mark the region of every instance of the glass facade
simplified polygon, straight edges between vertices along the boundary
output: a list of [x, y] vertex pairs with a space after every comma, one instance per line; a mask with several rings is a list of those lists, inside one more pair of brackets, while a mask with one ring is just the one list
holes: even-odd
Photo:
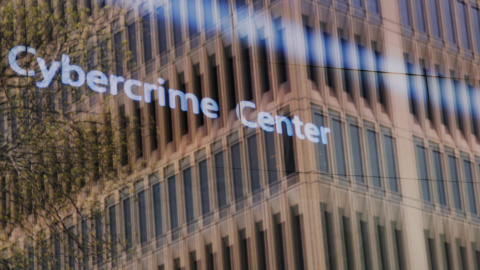
[[[480, 265], [480, 218], [478, 213], [480, 170], [479, 98], [480, 16], [478, 3], [460, 0], [202, 0], [106, 1], [35, 1], [35, 7], [77, 28], [72, 33], [79, 40], [60, 45], [54, 29], [39, 29], [45, 42], [25, 42], [15, 37], [13, 45], [5, 38], [25, 21], [10, 19], [2, 2], [0, 6], [0, 67], [7, 76], [0, 75], [0, 118], [0, 154], [0, 161], [13, 164], [13, 171], [0, 175], [0, 235], [0, 269], [4, 260], [9, 269], [431, 269], [477, 269]], [[32, 122], [22, 110], [5, 111], [2, 92], [10, 82], [16, 92], [42, 94], [43, 87], [54, 92], [32, 105], [22, 99], [14, 101], [21, 109], [40, 106], [35, 113], [54, 123], [76, 122], [75, 128], [50, 127], [28, 136], [31, 140], [53, 134], [66, 136], [23, 156], [8, 154], [16, 139]], [[34, 224], [35, 231], [15, 224], [21, 220]], [[40, 206], [57, 210], [57, 215], [40, 211]], [[41, 161], [61, 163], [55, 167], [45, 166]], [[24, 266], [13, 265], [17, 255]], [[38, 173], [23, 174], [34, 167]]]

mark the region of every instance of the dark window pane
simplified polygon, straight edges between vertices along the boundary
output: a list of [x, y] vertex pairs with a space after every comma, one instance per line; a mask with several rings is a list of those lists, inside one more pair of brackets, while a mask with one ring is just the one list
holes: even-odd
[[249, 169], [251, 185], [251, 189], [252, 193], [255, 193], [261, 189], [259, 161], [258, 155], [257, 144], [257, 137], [258, 136], [255, 135], [251, 136], [247, 139], [248, 153]]
[[110, 238], [111, 243], [109, 247], [110, 248], [110, 252], [111, 258], [116, 258], [117, 254], [117, 227], [116, 222], [117, 224], [116, 215], [116, 211], [115, 206], [110, 206], [108, 209], [109, 218], [109, 222]]
[[471, 163], [467, 160], [463, 160], [465, 180], [466, 184], [468, 199], [469, 210], [472, 215], [477, 215], [477, 205], [475, 189], [475, 185], [473, 180], [472, 167]]
[[241, 154], [240, 149], [240, 145], [237, 143], [231, 147], [231, 156], [232, 168], [233, 184], [234, 194], [235, 200], [239, 200], [243, 199], [243, 190], [242, 173]]
[[[316, 158], [317, 165], [317, 169], [322, 172], [324, 173], [328, 173], [329, 171], [329, 162], [328, 158], [327, 145], [321, 142], [317, 143], [316, 144], [316, 150], [317, 160]], [[320, 126], [318, 127], [324, 126], [324, 116], [318, 113], [314, 113], [314, 121], [315, 125]]]
[[334, 139], [335, 160], [336, 162], [336, 174], [340, 177], [346, 177], [346, 173], [345, 152], [343, 136], [343, 130], [341, 121], [336, 119], [332, 119], [332, 133], [335, 134]]
[[351, 151], [353, 163], [354, 175], [355, 180], [359, 183], [364, 183], [363, 162], [362, 152], [360, 138], [360, 133], [359, 128], [357, 125], [353, 124], [349, 124], [350, 137]]
[[158, 183], [154, 185], [153, 184], [152, 188], [153, 206], [154, 216], [155, 236], [159, 236], [163, 234], [162, 215], [162, 204], [161, 191], [160, 184]]
[[420, 145], [416, 145], [417, 155], [417, 159], [418, 165], [417, 167], [419, 171], [419, 176], [421, 183], [422, 193], [422, 199], [428, 202], [431, 202], [430, 186], [428, 173], [428, 169], [426, 157], [426, 151], [424, 147]]
[[469, 31], [469, 24], [467, 15], [467, 11], [466, 9], [467, 7], [465, 3], [460, 1], [457, 1], [456, 9], [457, 11], [457, 15], [459, 23], [459, 29], [461, 37], [461, 43], [464, 49], [470, 50], [471, 49]]
[[381, 177], [380, 165], [379, 161], [380, 163], [378, 152], [378, 141], [376, 132], [372, 130], [367, 130], [366, 135], [367, 133], [367, 139], [368, 149], [370, 168], [370, 173], [372, 181], [373, 186], [378, 188], [382, 188], [382, 183], [383, 181]]
[[[426, 33], [425, 13], [424, 3], [423, 0], [416, 0], [414, 1], [415, 5], [414, 10], [415, 14], [416, 30]], [[405, 0], [407, 1], [409, 0]]]
[[182, 35], [182, 27], [181, 22], [182, 24], [181, 12], [180, 5], [181, 1], [175, 0], [171, 0], [171, 11], [173, 35], [174, 42], [175, 46], [179, 45], [182, 41], [183, 40]]
[[269, 184], [273, 184], [277, 182], [278, 181], [277, 170], [276, 158], [275, 143], [275, 137], [273, 133], [271, 132], [264, 132], [264, 144], [266, 149], [267, 167], [268, 182]]
[[429, 11], [430, 25], [433, 36], [440, 39], [442, 38], [442, 36], [439, 19], [439, 10], [438, 1], [436, 0], [428, 0], [428, 7]]
[[378, 0], [368, 0], [368, 3], [369, 11], [375, 14], [380, 15], [380, 9]]
[[123, 207], [124, 227], [125, 247], [128, 252], [132, 247], [132, 229], [133, 223], [132, 225], [131, 207], [130, 198], [126, 198], [128, 199], [123, 200]]
[[144, 62], [145, 63], [149, 62], [153, 58], [152, 54], [153, 52], [152, 48], [151, 29], [150, 14], [148, 14], [144, 16], [143, 15], [142, 20], [143, 44]]
[[178, 223], [178, 217], [177, 200], [176, 185], [176, 181], [175, 176], [172, 176], [168, 178], [168, 192], [170, 215], [170, 229], [173, 230], [177, 229], [179, 224]]
[[478, 8], [472, 7], [471, 8], [471, 20], [473, 32], [473, 34], [475, 42], [476, 53], [479, 54], [480, 52], [480, 12]]
[[453, 19], [453, 11], [450, 0], [442, 0], [442, 5], [444, 16], [443, 21], [444, 19], [444, 25], [448, 42], [453, 43], [451, 44], [456, 44], [455, 29], [455, 25], [454, 27], [455, 22]]
[[140, 238], [140, 242], [141, 244], [145, 244], [146, 243], [148, 239], [147, 234], [147, 223], [146, 208], [146, 204], [145, 191], [142, 191], [137, 194], [138, 198], [138, 211], [139, 225], [139, 229], [140, 233], [139, 234]]
[[435, 178], [437, 189], [437, 197], [438, 203], [443, 206], [447, 206], [445, 183], [443, 172], [442, 159], [441, 154], [439, 151], [433, 150], [432, 153], [433, 162], [434, 168]]
[[403, 25], [407, 26], [411, 26], [410, 11], [410, 1], [408, 0], [399, 0], [400, 12], [400, 18]]
[[115, 62], [115, 70], [117, 75], [119, 76], [123, 76], [123, 54], [124, 56], [123, 49], [124, 49], [122, 44], [123, 40], [122, 36], [122, 32], [119, 32], [114, 35], [113, 40], [114, 44]]
[[208, 161], [204, 160], [198, 163], [199, 170], [199, 173], [201, 197], [202, 215], [206, 215], [206, 214], [210, 213], [209, 189], [208, 178], [208, 173], [207, 162]]
[[460, 180], [458, 176], [456, 159], [454, 156], [450, 155], [449, 154], [448, 158], [450, 177], [451, 184], [453, 197], [454, 205], [455, 209], [460, 211], [463, 209], [462, 202], [460, 186]]
[[189, 36], [191, 37], [198, 33], [197, 20], [197, 9], [196, 0], [188, 0], [186, 1], [188, 13], [188, 26]]
[[227, 204], [226, 184], [225, 179], [224, 157], [223, 152], [222, 151], [219, 153], [215, 154], [214, 158], [215, 160], [215, 167], [217, 186], [216, 185], [217, 191], [218, 208], [224, 208]]
[[128, 30], [128, 35], [129, 49], [131, 53], [131, 58], [129, 62], [129, 68], [134, 68], [138, 67], [137, 47], [136, 28], [136, 24], [133, 22], [127, 26]]
[[192, 180], [191, 169], [189, 168], [184, 170], [183, 169], [184, 190], [185, 203], [186, 219], [187, 223], [193, 222], [194, 218], [194, 210], [193, 191]]
[[163, 6], [156, 8], [156, 12], [157, 34], [159, 50], [159, 53], [162, 54], [167, 51], [167, 36], [166, 23], [164, 7]]

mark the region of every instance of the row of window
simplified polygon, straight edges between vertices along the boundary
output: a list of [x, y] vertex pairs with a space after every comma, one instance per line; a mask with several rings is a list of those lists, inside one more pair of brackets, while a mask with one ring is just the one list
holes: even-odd
[[471, 244], [471, 252], [468, 252], [469, 248], [465, 242], [458, 238], [452, 241], [446, 235], [442, 234], [437, 237], [428, 231], [425, 231], [425, 239], [426, 251], [428, 258], [429, 269], [438, 269], [443, 265], [445, 269], [476, 269], [480, 268], [480, 254], [479, 245], [473, 241]]
[[[383, 224], [379, 218], [374, 218], [374, 225], [370, 224], [367, 219], [363, 218], [361, 213], [357, 213], [357, 217], [352, 217], [345, 214], [343, 210], [340, 210], [338, 215], [327, 210], [325, 205], [322, 205], [322, 218], [324, 246], [326, 262], [326, 269], [332, 270], [337, 269], [357, 269], [356, 265], [360, 265], [360, 269], [397, 269], [402, 270], [407, 269], [406, 248], [404, 241], [403, 231], [394, 221], [390, 224]], [[339, 219], [338, 223], [335, 219]]]
[[[329, 145], [319, 144], [316, 145], [317, 160], [317, 168], [324, 176], [335, 175], [341, 180], [353, 179], [357, 185], [364, 186], [370, 186], [377, 190], [389, 191], [395, 194], [399, 194], [400, 190], [398, 179], [395, 144], [394, 138], [388, 129], [382, 127], [379, 133], [372, 123], [366, 122], [362, 126], [355, 118], [349, 117], [344, 124], [338, 114], [334, 112], [330, 112], [330, 120], [329, 125], [331, 129]], [[325, 124], [325, 120], [322, 114], [316, 112], [314, 115], [314, 120], [316, 124], [321, 126]]]
[[474, 179], [480, 179], [480, 160], [472, 161], [467, 153], [461, 153], [458, 158], [453, 149], [445, 147], [444, 153], [440, 150], [439, 145], [432, 143], [427, 147], [423, 144], [421, 140], [417, 139], [415, 144], [422, 199], [429, 204], [437, 204], [444, 210], [453, 209], [458, 213], [463, 214], [468, 212], [473, 218], [478, 217], [478, 206], [477, 195], [479, 191], [477, 190], [478, 180]]
[[[453, 128], [459, 129], [466, 138], [469, 132], [480, 141], [479, 119], [480, 120], [478, 108], [480, 104], [478, 97], [478, 88], [472, 80], [467, 76], [462, 78], [458, 71], [450, 70], [448, 75], [441, 67], [440, 64], [435, 64], [433, 70], [427, 66], [425, 59], [419, 59], [418, 65], [414, 65], [414, 60], [409, 54], [405, 53], [404, 57], [407, 83], [409, 106], [411, 114], [421, 123], [423, 119], [428, 120], [434, 127], [437, 121], [445, 126], [447, 131], [453, 134]], [[438, 107], [439, 115], [436, 113]]]
[[480, 14], [479, 7], [471, 2], [460, 0], [420, 0], [416, 1], [408, 0], [399, 0], [399, 6], [401, 23], [408, 29], [414, 28], [418, 33], [423, 34], [420, 38], [426, 38], [428, 34], [439, 41], [445, 40], [456, 49], [459, 45], [467, 52], [471, 52], [475, 50], [477, 54], [480, 54]]

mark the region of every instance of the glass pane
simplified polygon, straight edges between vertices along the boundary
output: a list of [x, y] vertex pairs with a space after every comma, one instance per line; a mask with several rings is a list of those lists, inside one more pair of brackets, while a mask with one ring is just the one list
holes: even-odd
[[346, 168], [345, 157], [344, 153], [345, 153], [343, 137], [342, 128], [342, 122], [336, 119], [332, 119], [332, 122], [333, 134], [337, 134], [334, 137], [335, 160], [336, 162], [336, 174], [341, 177], [346, 177]]
[[153, 206], [154, 214], [155, 236], [159, 236], [163, 234], [162, 217], [162, 202], [160, 184], [158, 183], [154, 185], [153, 185], [152, 189], [153, 201]]
[[[320, 142], [316, 144], [316, 151], [317, 156], [316, 160], [317, 164], [317, 169], [322, 172], [324, 173], [328, 173], [329, 171], [329, 163], [328, 158], [327, 145]], [[324, 126], [324, 118], [321, 114], [317, 113], [314, 114], [314, 119], [315, 125], [320, 126]]]
[[364, 183], [363, 162], [361, 145], [359, 128], [357, 125], [351, 124], [349, 126], [350, 135], [351, 151], [352, 158], [353, 160], [354, 174], [354, 178], [355, 178], [357, 182]]
[[462, 206], [461, 193], [460, 186], [457, 169], [456, 158], [453, 156], [449, 155], [448, 158], [450, 175], [450, 179], [452, 188], [453, 197], [454, 205], [455, 209], [460, 210], [462, 210]]
[[192, 181], [191, 170], [190, 168], [183, 170], [184, 188], [185, 206], [186, 216], [186, 220], [188, 224], [194, 220], [194, 209], [193, 192]]
[[382, 188], [382, 180], [381, 176], [379, 160], [378, 149], [377, 135], [375, 131], [371, 130], [367, 130], [367, 139], [369, 156], [370, 168], [370, 173], [372, 181], [373, 186], [378, 188]]
[[439, 204], [445, 206], [447, 205], [444, 179], [442, 161], [441, 153], [435, 150], [432, 151], [433, 164], [434, 166], [435, 180], [437, 188], [437, 194], [438, 198], [437, 199]]
[[202, 215], [204, 215], [210, 213], [209, 189], [208, 180], [208, 174], [207, 161], [205, 160], [200, 162], [199, 163], [199, 173], [200, 183], [201, 195]]
[[217, 193], [218, 207], [221, 208], [225, 207], [227, 204], [227, 199], [225, 177], [225, 172], [224, 163], [223, 152], [214, 155], [215, 163], [215, 167], [217, 186]]
[[419, 145], [416, 146], [417, 150], [417, 154], [418, 164], [419, 176], [421, 183], [422, 193], [422, 197], [425, 201], [430, 202], [431, 202], [430, 186], [429, 181], [428, 170], [426, 158], [426, 153], [425, 148]]
[[179, 224], [178, 223], [178, 217], [177, 202], [176, 183], [175, 176], [172, 176], [168, 178], [168, 195], [169, 199], [170, 217], [170, 229], [173, 230], [177, 229]]

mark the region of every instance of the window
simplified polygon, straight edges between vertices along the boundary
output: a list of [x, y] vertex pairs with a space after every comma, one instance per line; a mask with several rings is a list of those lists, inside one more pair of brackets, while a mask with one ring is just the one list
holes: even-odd
[[333, 219], [333, 214], [327, 211], [323, 210], [323, 223], [324, 221], [323, 228], [323, 237], [325, 245], [324, 249], [326, 254], [325, 255], [327, 267], [327, 269], [331, 270], [336, 269], [336, 262], [335, 243], [335, 239]]
[[475, 42], [475, 46], [477, 54], [480, 54], [480, 12], [478, 8], [476, 7], [471, 7], [471, 11], [470, 13], [472, 26], [473, 34]]
[[469, 31], [469, 24], [467, 14], [467, 7], [465, 3], [457, 0], [456, 3], [457, 16], [459, 21], [459, 29], [461, 37], [461, 43], [464, 49], [469, 50], [471, 50]]
[[380, 15], [380, 9], [378, 0], [368, 0], [368, 4], [369, 10], [370, 12], [376, 14], [376, 15]]
[[261, 222], [257, 222], [255, 225], [255, 232], [256, 234], [255, 239], [256, 237], [257, 263], [258, 261], [257, 269], [262, 270], [266, 270], [267, 268], [267, 260], [268, 258], [267, 251], [265, 243], [266, 243], [266, 238], [265, 230], [263, 230]]
[[123, 222], [124, 229], [125, 245], [125, 249], [128, 254], [132, 248], [132, 242], [133, 238], [132, 231], [133, 222], [132, 224], [131, 203], [131, 199], [129, 198], [125, 198], [122, 203], [123, 209], [123, 218], [124, 224]]
[[448, 101], [449, 100], [447, 95], [446, 82], [446, 78], [441, 74], [440, 69], [440, 67], [437, 63], [435, 66], [437, 81], [439, 87], [438, 89], [440, 97], [441, 116], [442, 124], [444, 124], [447, 128], [448, 129], [449, 124]]
[[401, 22], [404, 26], [411, 27], [410, 8], [410, 1], [408, 0], [399, 0], [400, 10], [400, 16]]
[[420, 183], [421, 181], [422, 196], [423, 200], [427, 202], [432, 202], [431, 198], [430, 187], [427, 162], [426, 149], [421, 145], [416, 144], [417, 160], [417, 168], [419, 173]]
[[428, 71], [425, 62], [425, 60], [421, 59], [419, 60], [422, 78], [422, 84], [424, 96], [425, 108], [425, 118], [431, 120], [432, 125], [433, 123], [433, 108], [432, 104], [431, 99], [429, 84]]
[[305, 39], [305, 44], [306, 48], [305, 52], [306, 56], [307, 72], [308, 79], [312, 80], [312, 81], [316, 82], [317, 77], [316, 74], [316, 67], [315, 50], [316, 46], [315, 41], [315, 35], [313, 27], [309, 25], [308, 21], [308, 17], [304, 16], [303, 17], [303, 23]]
[[214, 155], [216, 180], [217, 198], [218, 207], [221, 209], [227, 206], [226, 182], [225, 175], [224, 161], [224, 157], [223, 152], [220, 152]]
[[155, 13], [156, 17], [157, 30], [158, 46], [159, 53], [162, 54], [166, 52], [168, 48], [167, 45], [167, 38], [166, 21], [164, 8], [165, 7], [161, 6], [157, 8]]
[[53, 256], [54, 256], [52, 265], [54, 270], [60, 270], [61, 268], [62, 263], [61, 254], [61, 237], [58, 231], [58, 229], [53, 229], [56, 230], [52, 232], [51, 237], [51, 242], [53, 246]]
[[114, 34], [113, 40], [114, 44], [115, 62], [115, 70], [117, 75], [119, 76], [123, 76], [123, 54], [124, 56], [122, 43], [123, 41], [122, 32], [118, 32]]
[[141, 111], [140, 104], [139, 102], [134, 102], [135, 117], [134, 121], [135, 125], [134, 127], [135, 137], [136, 157], [137, 159], [142, 157], [143, 155], [143, 148], [142, 127], [142, 115]]
[[[162, 106], [164, 118], [165, 138], [166, 143], [172, 142], [173, 140], [173, 132], [172, 113], [172, 109], [170, 108], [171, 107], [165, 106], [163, 108]], [[164, 85], [165, 91], [168, 91], [169, 89], [169, 81], [165, 81]]]
[[[335, 53], [333, 40], [330, 33], [329, 33], [324, 29], [322, 29], [323, 52], [323, 56], [325, 69], [325, 75], [326, 85], [330, 87], [333, 91], [336, 87], [335, 78]], [[325, 28], [326, 26], [322, 27]]]
[[356, 35], [355, 37], [356, 57], [357, 64], [360, 82], [359, 84], [360, 90], [360, 96], [367, 100], [368, 103], [369, 99], [370, 93], [369, 89], [368, 80], [369, 80], [368, 75], [369, 70], [367, 66], [368, 60], [367, 52], [365, 48], [366, 47], [361, 44], [361, 40], [360, 36]]
[[369, 158], [368, 159], [369, 164], [371, 181], [373, 186], [380, 189], [383, 188], [382, 179], [380, 168], [380, 163], [378, 147], [378, 137], [375, 131], [371, 129], [367, 129], [366, 132], [368, 151]]
[[135, 22], [131, 22], [131, 23], [127, 25], [128, 33], [128, 41], [129, 49], [131, 53], [131, 57], [129, 63], [129, 69], [134, 69], [138, 67], [137, 47], [136, 29], [136, 25]]
[[360, 237], [363, 256], [364, 269], [372, 269], [372, 261], [370, 249], [370, 242], [368, 228], [368, 223], [362, 220], [360, 220]]
[[203, 0], [203, 4], [204, 20], [204, 25], [205, 29], [209, 29], [213, 25], [214, 21], [213, 12], [213, 5], [212, 0]]
[[187, 6], [188, 18], [188, 26], [189, 36], [192, 37], [198, 33], [197, 20], [197, 9], [196, 0], [187, 0], [186, 2]]
[[152, 151], [156, 149], [158, 149], [158, 145], [157, 118], [157, 110], [158, 106], [154, 95], [154, 91], [152, 91], [151, 94], [150, 98], [151, 102], [147, 104], [148, 108], [148, 114], [150, 118], [149, 121], [149, 129], [150, 143], [151, 149]]
[[277, 171], [276, 152], [275, 147], [275, 138], [274, 133], [270, 132], [263, 132], [264, 136], [264, 143], [266, 152], [267, 166], [267, 170], [268, 184], [271, 185], [275, 184], [278, 180]]
[[471, 162], [467, 159], [463, 159], [463, 166], [466, 185], [467, 191], [468, 200], [469, 212], [473, 215], [477, 215], [477, 202], [476, 195], [475, 186], [473, 178], [472, 166]]
[[188, 224], [194, 221], [194, 211], [193, 190], [193, 185], [192, 181], [191, 168], [186, 168], [188, 169], [183, 170], [184, 192], [185, 205], [186, 219], [187, 224]]
[[248, 270], [249, 268], [249, 261], [248, 246], [246, 234], [246, 231], [247, 230], [243, 229], [239, 231], [238, 230], [239, 248], [239, 259], [240, 265], [239, 269], [244, 270]]
[[241, 39], [241, 47], [242, 53], [241, 51], [242, 63], [241, 61], [243, 73], [244, 89], [244, 97], [242, 97], [246, 100], [253, 100], [254, 96], [253, 89], [254, 85], [252, 74], [251, 66], [250, 48], [248, 42], [248, 37], [245, 37]]
[[383, 55], [381, 51], [379, 49], [377, 45], [377, 42], [373, 41], [372, 42], [372, 47], [374, 54], [374, 70], [375, 80], [377, 92], [377, 102], [379, 102], [385, 107], [387, 106], [386, 93], [387, 89], [386, 88], [384, 75], [383, 68]]
[[220, 16], [222, 19], [229, 15], [230, 13], [229, 0], [218, 0], [219, 2], [219, 4]]
[[409, 103], [410, 113], [414, 115], [418, 119], [419, 115], [417, 103], [417, 98], [414, 80], [414, 75], [415, 77], [413, 65], [409, 59], [409, 55], [405, 53], [404, 55], [405, 65], [406, 75], [408, 87], [408, 91]]
[[[415, 12], [415, 16], [416, 30], [422, 32], [422, 33], [426, 33], [425, 11], [424, 3], [423, 0], [415, 0], [414, 3], [415, 3], [414, 12]], [[404, 1], [408, 1], [410, 0], [406, 0]]]
[[[437, 266], [437, 259], [435, 247], [435, 241], [434, 239], [429, 237], [430, 236], [426, 236], [427, 245], [428, 249], [429, 261], [430, 269], [438, 269]], [[428, 233], [427, 231], [426, 234]]]
[[[181, 135], [183, 135], [188, 134], [189, 130], [188, 112], [185, 109], [185, 112], [183, 109], [179, 110], [180, 115], [179, 124], [180, 122]], [[177, 78], [179, 87], [178, 91], [179, 90], [185, 93], [186, 91], [186, 87], [185, 74], [183, 71], [179, 73], [177, 73]]]
[[156, 237], [160, 236], [163, 234], [162, 215], [162, 203], [161, 190], [160, 183], [157, 183], [152, 186], [152, 199], [153, 207], [154, 215], [153, 213], [154, 218], [155, 234]]
[[438, 1], [436, 0], [428, 0], [428, 7], [429, 11], [430, 25], [432, 33], [434, 37], [440, 39], [442, 38], [442, 34], [440, 26], [439, 15], [439, 10]]
[[204, 216], [210, 213], [210, 205], [209, 192], [209, 188], [208, 179], [209, 181], [208, 173], [207, 160], [203, 160], [198, 163], [199, 174], [201, 203], [201, 207], [202, 215]]
[[[206, 252], [206, 270], [214, 270], [215, 268], [214, 256], [212, 244], [207, 244], [205, 248]], [[229, 269], [231, 268], [227, 268], [225, 269]]]
[[110, 239], [111, 243], [110, 248], [110, 252], [111, 258], [115, 259], [117, 256], [117, 227], [116, 222], [117, 224], [116, 215], [116, 209], [115, 205], [111, 205], [113, 206], [109, 206], [108, 211], [109, 225]]
[[102, 241], [98, 241], [97, 239], [103, 239], [103, 233], [102, 216], [98, 211], [94, 213], [95, 231], [95, 236], [96, 242], [95, 244], [96, 264], [100, 265], [103, 261], [103, 255], [102, 257], [103, 252], [103, 248]]
[[128, 131], [127, 129], [128, 125], [128, 121], [125, 110], [125, 106], [123, 103], [119, 108], [120, 133], [120, 140], [121, 144], [120, 149], [120, 157], [121, 165], [124, 166], [128, 164]]
[[445, 258], [445, 268], [449, 270], [454, 269], [455, 269], [454, 264], [451, 244], [445, 239], [445, 235], [441, 237], [444, 238], [443, 243], [443, 250]]
[[353, 86], [353, 82], [352, 69], [350, 63], [351, 56], [350, 53], [349, 43], [343, 36], [343, 30], [339, 28], [339, 33], [341, 49], [342, 71], [342, 76], [344, 87], [344, 91], [352, 97], [353, 93]]
[[454, 106], [455, 106], [454, 110], [456, 119], [457, 127], [459, 129], [465, 134], [464, 120], [462, 99], [461, 95], [463, 91], [462, 90], [460, 80], [455, 77], [455, 72], [451, 70], [451, 78], [453, 78], [453, 88]]
[[441, 153], [437, 150], [432, 150], [432, 158], [434, 170], [433, 171], [435, 176], [434, 180], [437, 188], [437, 199], [438, 203], [442, 206], [447, 206], [447, 202], [444, 176], [443, 173], [443, 164], [442, 157]]
[[342, 216], [342, 221], [341, 225], [342, 225], [343, 240], [344, 244], [346, 268], [349, 270], [354, 269], [354, 247], [352, 235], [351, 221], [350, 217]]
[[363, 165], [362, 148], [361, 146], [360, 129], [357, 124], [353, 123], [349, 123], [349, 127], [351, 151], [352, 160], [354, 177], [357, 183], [365, 184]]
[[337, 176], [342, 177], [346, 177], [346, 172], [345, 151], [343, 137], [343, 130], [341, 121], [337, 119], [332, 119], [332, 133], [335, 134], [334, 139], [334, 147], [335, 157], [336, 167], [335, 165], [336, 170], [335, 172]]
[[285, 269], [285, 264], [284, 243], [284, 234], [283, 230], [284, 228], [283, 224], [281, 220], [280, 214], [275, 214], [273, 218], [274, 223], [273, 225], [274, 227], [275, 243], [276, 259], [277, 269]]
[[353, 6], [356, 8], [362, 8], [363, 10], [363, 0], [353, 0], [352, 3], [353, 1]]
[[294, 140], [292, 134], [288, 133], [289, 126], [287, 125], [289, 124], [291, 125], [290, 117], [286, 115], [286, 119], [288, 119], [288, 124], [286, 121], [287, 127], [287, 132], [284, 131], [282, 134], [283, 148], [283, 158], [285, 174], [286, 175], [288, 176], [296, 173], [295, 155]]
[[444, 16], [443, 18], [447, 41], [452, 44], [456, 44], [456, 38], [454, 22], [453, 15], [453, 11], [450, 0], [440, 0], [442, 1], [442, 5]]
[[480, 131], [478, 125], [479, 121], [478, 120], [478, 111], [477, 106], [478, 102], [477, 101], [475, 91], [476, 93], [476, 88], [470, 83], [468, 77], [466, 77], [465, 80], [467, 83], [468, 98], [470, 102], [469, 101], [470, 109], [470, 117], [471, 131], [473, 135], [479, 137], [480, 133]]
[[139, 234], [140, 242], [143, 246], [148, 240], [147, 229], [147, 223], [146, 206], [146, 202], [145, 191], [143, 190], [137, 193], [138, 201], [137, 200], [138, 205], [138, 217], [139, 221], [138, 225], [139, 229]]
[[387, 240], [386, 235], [386, 228], [380, 224], [376, 224], [376, 228], [378, 239], [378, 246], [380, 251], [380, 255], [381, 263], [383, 269], [389, 269], [388, 248]]
[[227, 85], [228, 101], [228, 108], [229, 110], [233, 110], [237, 104], [237, 100], [236, 93], [237, 95], [236, 86], [236, 80], [238, 80], [235, 75], [235, 60], [233, 54], [233, 49], [231, 45], [224, 47], [224, 53], [226, 57], [225, 68], [225, 72]]
[[401, 270], [407, 269], [406, 266], [405, 255], [403, 237], [403, 232], [399, 229], [394, 229], [394, 245], [395, 245], [397, 261], [398, 265], [398, 269]]
[[[222, 253], [224, 265], [224, 269], [232, 269], [231, 249], [229, 245], [228, 237], [223, 237], [221, 243], [222, 241]], [[213, 270], [213, 261], [211, 259], [212, 263], [208, 264], [208, 259], [207, 262], [207, 269], [212, 270]], [[212, 265], [210, 268], [209, 265]], [[206, 258], [209, 259], [208, 257]]]
[[258, 153], [257, 146], [257, 135], [253, 135], [249, 137], [248, 136], [247, 141], [248, 154], [249, 168], [251, 190], [253, 194], [261, 190], [260, 170]]
[[457, 169], [457, 161], [454, 155], [449, 154], [451, 155], [448, 155], [448, 161], [450, 177], [451, 186], [452, 190], [454, 206], [456, 210], [461, 211], [463, 210], [461, 195], [460, 184]]
[[210, 89], [210, 94], [211, 98], [217, 101], [219, 101], [219, 108], [221, 108], [221, 102], [219, 92], [218, 68], [216, 62], [215, 54], [208, 56], [209, 73]]
[[[196, 63], [198, 64], [193, 65], [193, 91], [196, 96], [197, 96], [200, 102], [203, 98], [203, 87], [202, 85], [203, 77], [200, 71], [200, 64]], [[205, 125], [204, 124], [204, 117], [202, 113], [198, 113], [200, 114], [196, 114], [196, 122], [195, 122], [197, 127]]]
[[274, 19], [275, 38], [276, 52], [275, 50], [277, 65], [277, 77], [280, 84], [287, 81], [287, 62], [285, 43], [284, 37], [285, 35], [285, 29], [282, 24], [282, 18]]
[[176, 181], [175, 176], [170, 176], [167, 181], [168, 183], [168, 195], [170, 219], [170, 228], [171, 230], [175, 230], [179, 227], [178, 220], [177, 197], [176, 188]]
[[261, 81], [262, 88], [261, 89], [262, 93], [266, 92], [270, 90], [269, 68], [268, 55], [268, 43], [267, 38], [266, 38], [264, 33], [265, 29], [263, 28], [262, 28], [257, 35], [259, 39], [258, 42], [258, 53], [259, 77]]
[[150, 14], [147, 14], [142, 17], [142, 23], [143, 43], [144, 63], [147, 63], [152, 60], [153, 56], [152, 44], [151, 33], [151, 29]]
[[[316, 151], [317, 159], [316, 157], [317, 168], [320, 172], [324, 173], [328, 173], [330, 171], [329, 166], [329, 162], [327, 149], [327, 145], [319, 142], [320, 143], [316, 143]], [[322, 114], [318, 113], [314, 113], [314, 121], [315, 125], [320, 126], [324, 126], [324, 118]]]
[[173, 0], [171, 0], [170, 3], [171, 7], [171, 11], [172, 25], [173, 33], [174, 45], [177, 46], [181, 44], [183, 40], [182, 35], [182, 24], [181, 26], [182, 21], [181, 14], [181, 10], [180, 5], [181, 1]]
[[76, 239], [75, 232], [75, 228], [76, 227], [72, 226], [68, 228], [67, 238], [67, 242], [68, 246], [67, 251], [68, 265], [69, 269], [75, 269], [75, 237]]
[[243, 199], [244, 194], [243, 189], [242, 175], [243, 171], [241, 161], [241, 150], [240, 145], [241, 144], [237, 143], [233, 145], [232, 145], [230, 149], [231, 151], [232, 173], [233, 181], [234, 197], [236, 201]]
[[303, 238], [303, 216], [298, 213], [298, 209], [295, 210], [298, 206], [291, 208], [292, 217], [291, 222], [292, 234], [292, 238], [294, 254], [295, 269], [305, 269], [304, 253]]

